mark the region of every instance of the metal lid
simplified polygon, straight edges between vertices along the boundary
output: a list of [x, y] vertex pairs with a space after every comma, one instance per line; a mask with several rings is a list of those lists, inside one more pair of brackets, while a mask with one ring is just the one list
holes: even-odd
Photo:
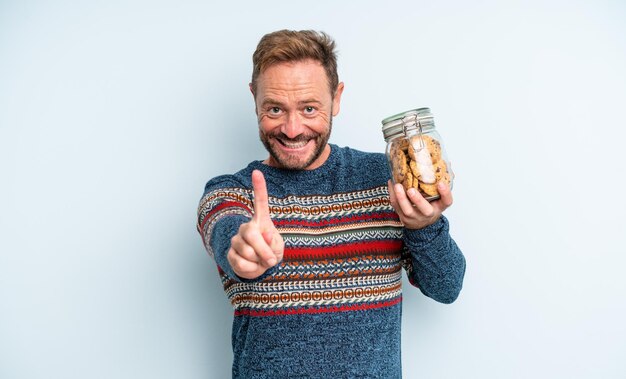
[[386, 142], [389, 138], [402, 134], [406, 134], [414, 130], [430, 128], [434, 126], [434, 117], [429, 108], [425, 107], [411, 110], [388, 117], [381, 121], [383, 125], [382, 130]]

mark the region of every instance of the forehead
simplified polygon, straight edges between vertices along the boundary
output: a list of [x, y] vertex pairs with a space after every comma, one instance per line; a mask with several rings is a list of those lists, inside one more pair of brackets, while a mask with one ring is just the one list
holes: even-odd
[[290, 92], [297, 91], [318, 91], [329, 92], [329, 85], [327, 76], [323, 66], [318, 61], [312, 60], [304, 60], [306, 61], [285, 62], [278, 63], [270, 66], [259, 75], [257, 87], [259, 94], [269, 91], [286, 91]]

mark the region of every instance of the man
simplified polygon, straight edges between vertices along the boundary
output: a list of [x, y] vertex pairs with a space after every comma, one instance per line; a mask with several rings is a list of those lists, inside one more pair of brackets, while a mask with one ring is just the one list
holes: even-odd
[[254, 161], [236, 174], [219, 176], [208, 182], [198, 210], [198, 228], [208, 253], [214, 257], [227, 295], [235, 309], [232, 336], [234, 378], [351, 378], [356, 377], [401, 378], [400, 339], [402, 267], [406, 270], [409, 280], [426, 295], [440, 302], [449, 303], [456, 299], [461, 289], [465, 268], [464, 257], [448, 233], [448, 221], [440, 214], [453, 203], [450, 189], [444, 185], [438, 187], [442, 198], [430, 204], [415, 190], [404, 191], [400, 183], [392, 187], [385, 155], [378, 153], [366, 153], [328, 143], [333, 119], [339, 112], [344, 84], [338, 81], [334, 43], [326, 34], [309, 31], [283, 31], [267, 34], [261, 39], [253, 56], [253, 75], [250, 87], [256, 106], [260, 138], [270, 155], [263, 161]]

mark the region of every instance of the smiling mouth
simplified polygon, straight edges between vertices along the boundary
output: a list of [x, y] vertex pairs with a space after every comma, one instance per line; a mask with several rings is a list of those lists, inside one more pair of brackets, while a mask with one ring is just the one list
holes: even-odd
[[275, 139], [282, 145], [290, 149], [298, 149], [303, 147], [307, 145], [310, 140], [306, 139], [307, 140], [298, 140], [294, 141], [278, 138]]

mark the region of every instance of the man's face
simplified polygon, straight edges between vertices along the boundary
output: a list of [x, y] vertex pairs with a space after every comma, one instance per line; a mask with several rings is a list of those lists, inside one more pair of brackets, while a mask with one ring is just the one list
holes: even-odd
[[331, 94], [325, 70], [319, 62], [311, 60], [297, 62], [281, 63], [271, 66], [258, 76], [255, 96], [256, 112], [258, 117], [260, 138], [271, 156], [265, 162], [272, 166], [286, 169], [309, 170], [317, 168], [323, 164], [330, 154], [330, 148], [327, 144], [331, 131], [332, 117], [338, 115], [343, 83], [340, 83], [334, 97]]

